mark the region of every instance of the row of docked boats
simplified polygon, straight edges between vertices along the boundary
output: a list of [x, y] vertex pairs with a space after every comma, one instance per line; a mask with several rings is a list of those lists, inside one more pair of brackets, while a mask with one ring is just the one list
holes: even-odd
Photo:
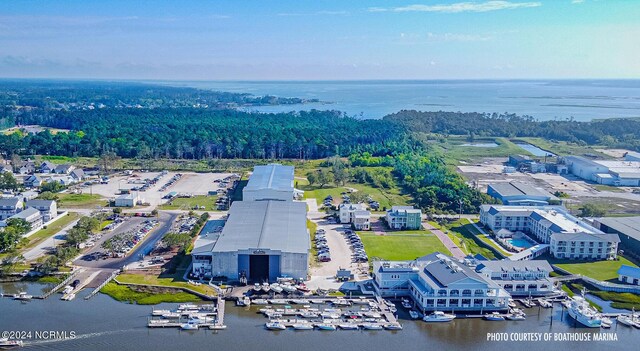
[[270, 284], [266, 283], [261, 283], [263, 284], [256, 283], [252, 289], [252, 293], [257, 294], [263, 294], [272, 292], [277, 294], [284, 293], [292, 294], [298, 292], [307, 293], [311, 291], [303, 284], [294, 285], [293, 283], [287, 282], [282, 283], [274, 283]]
[[345, 311], [340, 309], [332, 308], [318, 309], [309, 307], [301, 309], [283, 308], [285, 309], [266, 307], [260, 309], [259, 312], [270, 318], [279, 318], [283, 316], [299, 316], [308, 319], [316, 318], [331, 319], [338, 319], [342, 318], [351, 319], [366, 318], [379, 319], [383, 317], [379, 311], [366, 308], [356, 311], [351, 310]]
[[356, 305], [367, 305], [370, 307], [377, 307], [377, 304], [369, 299], [364, 298], [354, 299], [347, 299], [343, 298], [333, 299], [310, 299], [300, 298], [286, 299], [282, 298], [268, 299], [257, 298], [251, 299], [248, 297], [242, 297], [237, 300], [236, 304], [240, 306], [257, 305], [269, 305], [267, 304], [276, 305], [307, 305], [318, 304], [318, 305], [327, 303], [339, 307], [346, 307]]
[[[402, 325], [398, 323], [377, 323], [373, 322], [363, 323], [350, 323], [294, 323], [290, 324], [291, 328], [295, 330], [314, 330], [314, 329], [326, 331], [334, 331], [339, 329], [346, 330], [357, 330], [361, 329], [366, 330], [402, 330]], [[288, 325], [280, 321], [270, 321], [265, 324], [265, 328], [269, 330], [286, 330]]]

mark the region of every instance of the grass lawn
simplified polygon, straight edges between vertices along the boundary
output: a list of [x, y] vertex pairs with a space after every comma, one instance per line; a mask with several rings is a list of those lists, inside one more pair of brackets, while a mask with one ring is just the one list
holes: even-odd
[[184, 271], [178, 270], [174, 276], [164, 277], [160, 277], [152, 275], [136, 274], [121, 274], [116, 277], [117, 281], [124, 284], [143, 284], [183, 288], [187, 288], [200, 293], [210, 295], [216, 295], [216, 291], [211, 287], [204, 284], [197, 286], [189, 284], [180, 278], [176, 278], [176, 276], [181, 275], [185, 272]]
[[462, 223], [467, 224], [469, 225], [467, 227], [471, 234], [476, 236], [477, 237], [482, 241], [496, 250], [505, 256], [510, 256], [514, 254], [512, 253], [507, 251], [501, 247], [493, 241], [491, 239], [480, 232], [474, 227], [469, 219], [461, 219]]
[[107, 201], [102, 196], [95, 194], [85, 194], [87, 193], [80, 194], [60, 193], [55, 195], [57, 195], [59, 199], [58, 202], [59, 207], [64, 208], [72, 208], [83, 207], [81, 208], [100, 206], [107, 206]]
[[540, 148], [551, 152], [557, 155], [573, 155], [584, 156], [588, 154], [595, 155], [605, 159], [611, 159], [611, 157], [595, 150], [603, 146], [582, 146], [577, 144], [560, 141], [552, 141], [542, 138], [531, 138], [524, 137], [511, 140], [514, 141], [522, 141], [531, 144]]
[[326, 185], [321, 188], [317, 185], [313, 186], [309, 185], [299, 185], [301, 190], [305, 191], [304, 196], [305, 199], [315, 198], [318, 205], [322, 204], [325, 198], [329, 195], [333, 196], [334, 202], [341, 201], [341, 193], [350, 191], [346, 188], [351, 188], [355, 189], [359, 192], [365, 193], [371, 196], [373, 200], [380, 202], [380, 211], [384, 208], [388, 209], [395, 205], [407, 205], [411, 200], [410, 196], [402, 194], [399, 188], [384, 189], [382, 188], [375, 188], [369, 185], [354, 183], [348, 183], [343, 187], [338, 187], [330, 185]]
[[68, 215], [62, 217], [49, 225], [44, 229], [40, 230], [29, 237], [28, 238], [28, 243], [23, 247], [19, 247], [20, 250], [28, 249], [35, 246], [44, 240], [59, 232], [63, 228], [81, 217], [80, 213], [73, 212], [69, 212]]
[[560, 260], [550, 257], [544, 257], [552, 264], [573, 274], [578, 274], [602, 281], [610, 281], [617, 282], [618, 275], [617, 274], [618, 269], [624, 264], [633, 267], [637, 267], [634, 263], [619, 255], [619, 260], [609, 261], [578, 261]]
[[[531, 155], [510, 141], [504, 138], [476, 138], [473, 142], [469, 142], [466, 136], [450, 136], [445, 141], [429, 144], [441, 151], [447, 160], [456, 161], [448, 163], [457, 164], [457, 161], [474, 162], [479, 158], [490, 157], [506, 157], [512, 154], [518, 154]], [[494, 142], [499, 146], [493, 147], [462, 146], [468, 143], [489, 143]]]
[[314, 266], [318, 265], [317, 258], [317, 249], [313, 244], [316, 235], [317, 225], [316, 223], [308, 219], [307, 220], [307, 227], [309, 231], [310, 235], [311, 242], [312, 244], [310, 254], [311, 252], [311, 265]]
[[377, 235], [373, 233], [365, 232], [358, 232], [362, 241], [366, 251], [370, 258], [379, 258], [387, 260], [412, 260], [425, 255], [438, 251], [450, 255], [450, 253], [436, 236], [427, 231], [403, 231], [399, 232], [387, 233], [387, 235]]
[[217, 196], [199, 195], [189, 198], [176, 198], [172, 200], [170, 204], [165, 204], [160, 206], [160, 209], [167, 210], [174, 210], [178, 209], [183, 210], [189, 210], [194, 209], [195, 206], [204, 206], [206, 210], [217, 210], [216, 199], [217, 201]]
[[130, 303], [136, 303], [140, 305], [152, 305], [162, 303], [174, 303], [197, 302], [202, 300], [198, 296], [184, 292], [158, 294], [146, 292], [138, 292], [127, 286], [118, 284], [114, 282], [110, 282], [101, 289], [101, 292], [110, 296], [118, 301], [124, 301]]
[[625, 190], [618, 187], [606, 185], [599, 184], [596, 184], [592, 185], [592, 187], [599, 191], [603, 191], [616, 192], [624, 193], [626, 191]]
[[[490, 250], [479, 245], [473, 238], [475, 235], [475, 229], [467, 220], [464, 219], [451, 222], [446, 222], [442, 224], [439, 224], [435, 222], [431, 222], [434, 226], [439, 228], [449, 235], [458, 238], [459, 242], [465, 245], [457, 245], [460, 247], [466, 252], [472, 254], [480, 254], [488, 259], [492, 259], [496, 258], [495, 254]], [[456, 240], [453, 241], [457, 244]]]

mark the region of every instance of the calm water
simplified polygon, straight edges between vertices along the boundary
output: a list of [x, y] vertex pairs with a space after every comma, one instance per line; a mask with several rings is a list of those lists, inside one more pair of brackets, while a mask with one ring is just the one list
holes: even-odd
[[525, 143], [516, 143], [517, 146], [529, 152], [535, 156], [540, 156], [538, 157], [547, 156], [554, 156], [556, 155], [531, 144]]
[[286, 97], [315, 98], [332, 104], [315, 104], [259, 107], [251, 109], [267, 112], [276, 112], [306, 109], [332, 109], [346, 112], [349, 116], [361, 116], [365, 118], [379, 118], [403, 109], [412, 109], [426, 111], [451, 111], [501, 113], [506, 112], [532, 116], [541, 120], [572, 118], [579, 120], [619, 117], [640, 117], [640, 80], [604, 80], [494, 81], [440, 81], [301, 81], [255, 82], [214, 81], [206, 82], [159, 82], [164, 84], [202, 88], [222, 91]]
[[[28, 343], [24, 350], [95, 350], [99, 351], [128, 350], [209, 350], [213, 349], [238, 350], [272, 350], [295, 351], [303, 349], [311, 351], [330, 350], [507, 350], [519, 349], [536, 350], [564, 350], [580, 347], [581, 351], [622, 350], [637, 350], [637, 345], [640, 341], [640, 331], [621, 326], [608, 332], [617, 333], [618, 342], [571, 343], [567, 342], [486, 342], [487, 333], [500, 332], [595, 332], [581, 328], [576, 328], [565, 318], [561, 321], [561, 308], [554, 308], [554, 326], [549, 326], [551, 310], [529, 309], [527, 320], [520, 322], [489, 322], [476, 319], [457, 320], [449, 324], [429, 324], [422, 322], [403, 320], [404, 330], [395, 332], [385, 331], [368, 332], [362, 331], [340, 331], [330, 332], [289, 330], [278, 332], [264, 331], [265, 318], [255, 313], [258, 308], [244, 309], [227, 304], [225, 322], [227, 330], [216, 332], [205, 330], [186, 332], [175, 329], [148, 329], [145, 325], [152, 307], [122, 304], [100, 294], [89, 301], [79, 298], [70, 302], [59, 301], [55, 295], [50, 300], [21, 303], [6, 298], [0, 299], [0, 331], [13, 330], [41, 331], [46, 330], [75, 332], [78, 336], [75, 340], [59, 341], [34, 340]], [[156, 307], [172, 308], [176, 305], [161, 305]]]

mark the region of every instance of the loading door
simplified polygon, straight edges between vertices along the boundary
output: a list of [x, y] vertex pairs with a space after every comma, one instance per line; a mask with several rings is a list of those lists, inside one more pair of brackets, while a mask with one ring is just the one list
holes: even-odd
[[250, 279], [254, 282], [269, 282], [269, 255], [250, 255], [249, 266], [249, 273]]

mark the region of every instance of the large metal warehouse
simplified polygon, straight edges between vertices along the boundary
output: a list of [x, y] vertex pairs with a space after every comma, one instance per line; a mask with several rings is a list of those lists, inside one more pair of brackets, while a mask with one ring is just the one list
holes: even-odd
[[278, 164], [270, 164], [262, 166], [255, 166], [252, 174], [247, 184], [243, 190], [243, 201], [277, 200], [284, 201], [293, 201], [294, 195], [294, 166], [285, 166]]
[[308, 259], [310, 247], [310, 238], [306, 223], [306, 203], [300, 202], [267, 200], [263, 201], [248, 201], [234, 202], [229, 211], [229, 217], [216, 244], [194, 249], [194, 265], [198, 261], [200, 265], [209, 260], [211, 276], [225, 277], [234, 282], [244, 275], [250, 282], [273, 282], [279, 277], [290, 277], [298, 279], [307, 279]]

